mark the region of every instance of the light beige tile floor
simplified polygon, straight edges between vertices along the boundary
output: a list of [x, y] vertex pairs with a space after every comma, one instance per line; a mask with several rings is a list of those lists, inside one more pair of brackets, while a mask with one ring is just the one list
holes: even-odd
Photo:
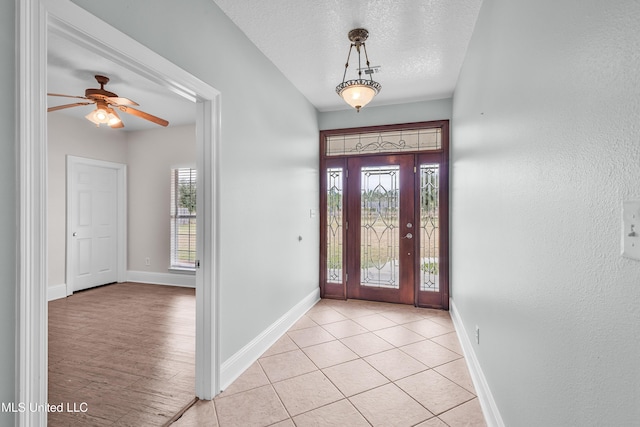
[[448, 312], [398, 305], [352, 300], [347, 301], [321, 300], [226, 390], [210, 402], [199, 402], [185, 413], [174, 425], [184, 426], [282, 426], [378, 426], [391, 427], [414, 426], [449, 427], [486, 425]]

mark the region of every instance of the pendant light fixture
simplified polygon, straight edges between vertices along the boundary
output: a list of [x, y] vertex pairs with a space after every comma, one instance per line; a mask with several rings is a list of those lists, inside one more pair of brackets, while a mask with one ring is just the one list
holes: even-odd
[[[372, 79], [373, 70], [371, 67], [366, 50], [365, 43], [369, 34], [367, 30], [362, 28], [352, 29], [348, 34], [348, 37], [351, 42], [344, 73], [342, 83], [336, 87], [336, 92], [351, 106], [358, 112], [374, 98], [378, 94], [381, 89], [381, 84]], [[349, 65], [350, 55], [355, 46], [358, 56], [358, 79], [346, 80], [346, 76]], [[369, 79], [362, 78], [361, 51], [364, 51], [366, 63], [365, 74], [369, 74]]]

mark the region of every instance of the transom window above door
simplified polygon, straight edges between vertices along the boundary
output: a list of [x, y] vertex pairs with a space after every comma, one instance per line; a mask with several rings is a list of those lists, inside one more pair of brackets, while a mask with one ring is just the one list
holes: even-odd
[[325, 143], [325, 156], [365, 155], [385, 153], [417, 152], [441, 150], [442, 146], [442, 128], [402, 128], [394, 130], [366, 131], [361, 132], [327, 135]]

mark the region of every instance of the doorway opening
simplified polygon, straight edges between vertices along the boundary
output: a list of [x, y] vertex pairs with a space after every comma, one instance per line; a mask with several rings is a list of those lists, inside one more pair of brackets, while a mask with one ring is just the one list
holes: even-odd
[[449, 291], [448, 214], [448, 121], [439, 121], [361, 128], [321, 131], [321, 221], [320, 283], [322, 298], [351, 298], [407, 304], [423, 307], [448, 309]]
[[[46, 211], [47, 189], [47, 127], [46, 108], [47, 38], [50, 32], [89, 48], [106, 58], [127, 68], [196, 104], [197, 169], [202, 172], [199, 178], [197, 215], [210, 226], [202, 230], [197, 242], [202, 267], [196, 275], [196, 373], [195, 394], [202, 399], [210, 399], [219, 391], [218, 298], [218, 157], [220, 111], [220, 100], [218, 91], [69, 1], [56, 2], [20, 0], [17, 9], [20, 46], [18, 79], [19, 115], [19, 249], [20, 256], [17, 311], [18, 320], [16, 365], [17, 401], [43, 404], [47, 402], [47, 230]], [[17, 414], [18, 425], [46, 425], [46, 412], [26, 412]]]

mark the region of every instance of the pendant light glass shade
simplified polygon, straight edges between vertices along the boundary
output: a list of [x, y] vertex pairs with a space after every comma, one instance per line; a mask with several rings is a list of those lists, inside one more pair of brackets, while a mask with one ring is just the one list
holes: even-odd
[[360, 79], [355, 80], [350, 80], [343, 83], [335, 89], [338, 93], [348, 104], [359, 112], [360, 109], [368, 104], [378, 93], [381, 87], [378, 83], [370, 80]]

